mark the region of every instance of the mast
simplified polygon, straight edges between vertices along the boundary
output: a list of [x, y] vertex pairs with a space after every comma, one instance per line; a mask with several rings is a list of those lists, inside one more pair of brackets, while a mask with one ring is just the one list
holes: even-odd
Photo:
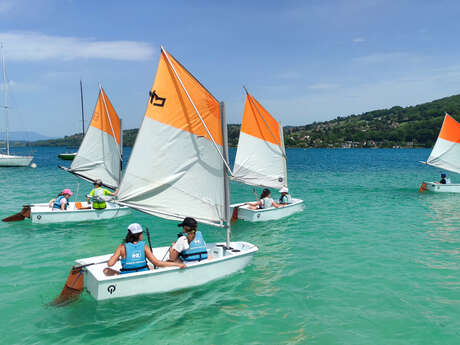
[[118, 185], [118, 187], [121, 182], [122, 176], [123, 158], [123, 133], [122, 120], [120, 117], [120, 168]]
[[82, 88], [82, 80], [80, 80], [80, 84], [81, 102], [81, 106], [82, 124], [82, 128], [83, 138], [85, 134], [84, 111], [83, 95]]
[[287, 188], [288, 185], [287, 180], [287, 168], [286, 164], [287, 158], [285, 147], [284, 138], [284, 133], [282, 124], [279, 121], [280, 133], [281, 145], [283, 156], [283, 161], [284, 179], [284, 184]]
[[6, 79], [5, 60], [3, 50], [3, 44], [0, 45], [0, 46], [2, 53], [2, 73], [4, 92], [4, 106], [5, 112], [6, 132], [6, 143], [7, 155], [11, 154], [10, 153], [9, 144], [9, 132], [8, 115], [7, 94], [7, 83]]
[[231, 231], [230, 212], [230, 199], [229, 180], [229, 176], [226, 168], [228, 165], [228, 142], [227, 125], [225, 107], [224, 102], [220, 102], [220, 112], [222, 132], [224, 165], [223, 163], [224, 185], [224, 211], [226, 235], [226, 247], [230, 248]]

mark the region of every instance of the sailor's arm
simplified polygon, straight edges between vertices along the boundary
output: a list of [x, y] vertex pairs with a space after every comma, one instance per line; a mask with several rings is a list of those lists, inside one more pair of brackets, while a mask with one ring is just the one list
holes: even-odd
[[158, 267], [169, 267], [174, 266], [182, 268], [184, 268], [187, 266], [184, 264], [179, 262], [175, 262], [161, 261], [157, 259], [156, 258], [153, 254], [150, 249], [146, 244], [145, 247], [145, 254], [148, 260], [153, 264]]
[[122, 254], [122, 245], [119, 245], [114, 253], [107, 263], [108, 267], [112, 267], [119, 259]]

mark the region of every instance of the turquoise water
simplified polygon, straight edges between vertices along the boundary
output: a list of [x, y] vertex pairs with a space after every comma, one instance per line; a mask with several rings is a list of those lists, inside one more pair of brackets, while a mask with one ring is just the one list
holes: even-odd
[[[57, 308], [46, 306], [61, 290], [74, 259], [109, 253], [119, 244], [129, 223], [137, 221], [150, 227], [154, 246], [167, 245], [174, 239], [177, 229], [175, 223], [136, 213], [114, 221], [52, 225], [33, 225], [28, 222], [0, 224], [0, 331], [3, 344], [341, 344], [460, 344], [460, 195], [440, 195], [417, 192], [422, 180], [439, 178], [438, 170], [415, 163], [428, 157], [429, 150], [310, 150], [288, 149], [289, 184], [294, 196], [305, 199], [306, 210], [283, 221], [257, 224], [238, 222], [233, 226], [233, 240], [244, 240], [257, 244], [260, 250], [251, 264], [243, 272], [201, 287], [158, 295], [139, 296], [97, 303], [85, 292], [77, 303]], [[65, 187], [77, 188], [77, 178], [55, 168], [60, 162], [55, 157], [62, 149], [37, 148], [35, 154], [38, 169], [0, 168], [0, 218], [19, 211], [23, 203], [47, 201]], [[252, 188], [232, 183], [232, 201], [243, 201], [252, 197]], [[220, 230], [200, 225], [208, 241], [223, 240], [224, 235]], [[80, 195], [89, 191], [90, 185], [83, 181], [80, 186]], [[452, 176], [454, 182], [460, 182], [460, 177]]]

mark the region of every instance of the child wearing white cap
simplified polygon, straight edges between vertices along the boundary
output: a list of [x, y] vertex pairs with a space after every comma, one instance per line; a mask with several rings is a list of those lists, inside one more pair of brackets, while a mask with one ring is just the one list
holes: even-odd
[[292, 203], [292, 199], [290, 195], [289, 196], [289, 191], [287, 187], [283, 186], [279, 191], [281, 194], [280, 198], [279, 199], [279, 204], [283, 205], [287, 205], [291, 203]]
[[[140, 224], [136, 223], [133, 223], [128, 226], [128, 232], [122, 244], [119, 245], [112, 256], [107, 263], [108, 267], [104, 269], [104, 273], [108, 276], [146, 271], [153, 268], [147, 264], [147, 258], [154, 266], [161, 267], [176, 266], [184, 269], [186, 265], [182, 263], [162, 261], [158, 260], [153, 254], [149, 247], [143, 240], [143, 230]], [[119, 259], [121, 262], [121, 270], [118, 271], [111, 268]]]

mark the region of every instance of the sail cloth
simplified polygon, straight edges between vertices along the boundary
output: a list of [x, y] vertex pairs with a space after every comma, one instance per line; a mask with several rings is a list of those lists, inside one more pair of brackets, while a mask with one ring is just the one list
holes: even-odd
[[460, 173], [460, 124], [454, 119], [446, 113], [440, 133], [426, 164], [457, 173]]
[[[122, 181], [118, 193], [118, 203], [165, 219], [181, 219], [187, 216], [194, 217], [200, 222], [221, 226], [224, 219], [224, 175], [222, 157], [222, 133], [219, 103], [175, 58], [162, 49], [154, 83], [150, 92], [146, 111]], [[209, 135], [200, 119], [199, 114], [209, 130]]]
[[281, 131], [282, 129], [278, 122], [262, 106], [252, 95], [246, 92], [246, 99], [233, 173], [233, 179], [240, 182], [250, 185], [272, 188], [280, 188], [287, 185], [286, 162], [283, 139]]
[[94, 181], [97, 179], [101, 179], [104, 185], [115, 190], [118, 186], [120, 181], [121, 165], [121, 122], [115, 110], [106, 94], [101, 87], [90, 125], [80, 146], [78, 152], [71, 165], [68, 171], [89, 181]]

